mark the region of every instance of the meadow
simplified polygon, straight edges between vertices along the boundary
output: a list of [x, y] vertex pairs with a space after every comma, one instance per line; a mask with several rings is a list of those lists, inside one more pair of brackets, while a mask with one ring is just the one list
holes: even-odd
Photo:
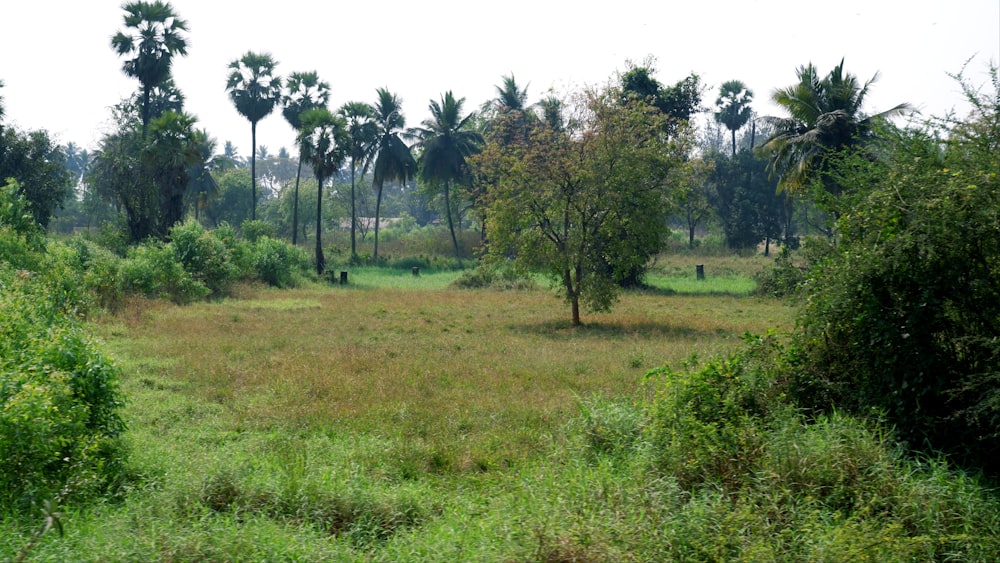
[[[652, 290], [625, 293], [610, 313], [585, 315], [583, 328], [570, 326], [567, 305], [543, 286], [517, 291], [453, 288], [458, 272], [352, 268], [347, 286], [322, 284], [282, 290], [246, 285], [228, 299], [180, 306], [164, 301], [134, 300], [115, 314], [96, 319], [96, 336], [121, 366], [130, 467], [115, 496], [95, 504], [66, 509], [60, 516], [65, 535], [47, 534], [31, 552], [32, 561], [486, 561], [845, 560], [866, 556], [879, 560], [908, 560], [921, 554], [960, 553], [973, 558], [996, 547], [995, 539], [961, 543], [959, 528], [974, 536], [973, 517], [987, 530], [997, 529], [995, 506], [974, 482], [929, 459], [911, 466], [894, 452], [888, 435], [848, 419], [832, 419], [797, 442], [802, 423], [789, 414], [773, 436], [778, 451], [808, 451], [796, 477], [733, 491], [711, 486], [694, 488], [650, 468], [642, 445], [644, 406], [659, 394], [658, 380], [646, 375], [656, 368], [697, 369], [743, 346], [743, 334], [789, 329], [796, 309], [780, 301], [752, 296], [752, 274], [765, 262], [759, 259], [707, 258], [708, 280], [694, 280], [694, 266], [685, 259], [659, 263], [651, 276]], [[871, 515], [860, 518], [825, 502], [824, 486], [841, 493], [848, 487], [870, 504]], [[14, 554], [26, 543], [28, 525], [1, 522], [0, 554]], [[882, 501], [905, 490], [911, 492], [887, 518]], [[873, 499], [865, 495], [865, 479], [880, 487]], [[925, 514], [925, 502], [940, 503], [939, 513]], [[774, 468], [796, 464], [776, 455]], [[819, 479], [824, 485], [809, 491], [809, 479]]]

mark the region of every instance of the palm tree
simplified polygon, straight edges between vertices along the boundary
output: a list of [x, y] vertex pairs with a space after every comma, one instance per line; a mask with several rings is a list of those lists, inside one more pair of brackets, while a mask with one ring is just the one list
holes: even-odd
[[371, 106], [363, 102], [354, 101], [345, 103], [338, 111], [338, 115], [346, 121], [351, 144], [350, 155], [351, 195], [351, 256], [353, 260], [357, 256], [356, 247], [357, 215], [356, 207], [355, 180], [357, 168], [367, 162], [375, 145], [374, 141], [377, 134], [377, 125], [374, 120], [374, 113]]
[[193, 133], [192, 140], [198, 156], [197, 160], [192, 163], [189, 173], [188, 198], [194, 209], [196, 221], [200, 219], [200, 210], [207, 205], [208, 201], [217, 194], [218, 190], [217, 184], [210, 171], [215, 167], [215, 153], [217, 142], [203, 129], [196, 129]]
[[317, 182], [316, 244], [315, 250], [317, 274], [322, 275], [325, 268], [325, 259], [323, 254], [321, 237], [322, 195], [324, 181], [329, 178], [342, 166], [347, 153], [349, 141], [344, 121], [334, 116], [325, 108], [313, 108], [300, 115], [301, 122], [297, 141], [302, 150], [303, 156], [311, 163]]
[[753, 92], [747, 88], [743, 82], [738, 80], [731, 80], [725, 82], [721, 85], [719, 95], [716, 101], [716, 109], [714, 117], [717, 122], [723, 125], [731, 132], [732, 148], [732, 155], [736, 156], [736, 132], [744, 126], [752, 116], [753, 112], [749, 104], [753, 98]]
[[373, 107], [376, 130], [375, 142], [368, 161], [373, 169], [373, 182], [377, 191], [373, 258], [377, 260], [378, 254], [380, 211], [384, 182], [394, 180], [405, 182], [415, 176], [416, 163], [409, 148], [401, 138], [401, 134], [405, 125], [405, 119], [401, 111], [401, 99], [384, 88], [377, 89], [378, 100]]
[[[761, 119], [774, 127], [774, 132], [760, 149], [769, 159], [770, 172], [780, 174], [778, 189], [794, 191], [802, 188], [810, 175], [823, 169], [826, 156], [864, 141], [871, 136], [873, 126], [877, 121], [914, 111], [909, 104], [903, 103], [880, 113], [868, 115], [861, 110], [870, 86], [878, 79], [878, 73], [861, 86], [855, 75], [843, 72], [843, 60], [826, 76], [821, 78], [812, 63], [797, 69], [798, 83], [773, 92], [772, 101], [788, 113], [787, 117], [768, 116]], [[830, 184], [826, 188], [835, 193], [839, 191], [839, 186]]]
[[152, 178], [158, 187], [158, 204], [160, 216], [155, 234], [161, 238], [166, 236], [171, 228], [184, 216], [184, 196], [188, 188], [192, 167], [202, 161], [197, 143], [202, 140], [194, 127], [197, 118], [182, 112], [167, 111], [150, 122], [150, 137], [147, 145], [143, 147], [140, 157], [148, 176]]
[[137, 1], [125, 4], [123, 20], [125, 26], [135, 33], [118, 32], [111, 38], [111, 46], [119, 56], [128, 57], [123, 63], [122, 70], [128, 76], [138, 79], [142, 87], [142, 137], [145, 138], [148, 124], [151, 117], [149, 109], [150, 91], [170, 76], [171, 65], [174, 55], [187, 55], [187, 41], [181, 33], [188, 30], [186, 21], [177, 17], [169, 3], [156, 0], [152, 2]]
[[[282, 99], [283, 108], [282, 113], [288, 123], [299, 133], [301, 127], [301, 115], [308, 110], [318, 108], [325, 108], [328, 102], [330, 85], [326, 82], [320, 81], [316, 72], [295, 72], [291, 74], [285, 86], [286, 92]], [[303, 149], [300, 144], [293, 200], [293, 213], [292, 244], [297, 245], [299, 188], [303, 156]]]
[[256, 131], [257, 123], [272, 112], [281, 99], [281, 78], [273, 73], [277, 63], [270, 54], [260, 54], [249, 51], [239, 59], [232, 61], [228, 68], [232, 70], [229, 75], [226, 88], [233, 103], [240, 114], [250, 121], [252, 137], [251, 162], [252, 196], [251, 219], [256, 220], [255, 212], [257, 203], [256, 178]]
[[431, 99], [429, 107], [432, 117], [422, 122], [422, 126], [411, 131], [410, 135], [416, 138], [420, 149], [419, 166], [419, 173], [422, 180], [431, 186], [442, 187], [449, 229], [456, 258], [460, 254], [453, 221], [450, 191], [451, 182], [461, 183], [468, 181], [470, 173], [466, 160], [471, 156], [481, 152], [484, 139], [479, 133], [470, 129], [470, 121], [475, 114], [462, 116], [462, 107], [466, 98], [456, 100], [450, 90], [443, 95], [440, 103]]

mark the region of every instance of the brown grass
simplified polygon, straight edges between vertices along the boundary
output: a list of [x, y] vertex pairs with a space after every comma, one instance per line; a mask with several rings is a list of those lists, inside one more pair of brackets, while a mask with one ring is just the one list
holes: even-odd
[[790, 326], [792, 310], [776, 302], [752, 298], [626, 295], [609, 314], [585, 316], [586, 326], [574, 330], [568, 322], [568, 306], [547, 291], [501, 292], [497, 291], [310, 288], [280, 291], [246, 291], [244, 299], [179, 307], [160, 303], [140, 317], [130, 311], [127, 325], [105, 323], [105, 330], [128, 361], [127, 377], [163, 381], [185, 393], [222, 405], [237, 426], [293, 426], [314, 429], [330, 428], [413, 438], [445, 453], [449, 464], [489, 465], [532, 450], [531, 443], [555, 421], [573, 412], [579, 396], [636, 394], [647, 369], [664, 364], [674, 365], [694, 354], [704, 357], [736, 344], [741, 333]]

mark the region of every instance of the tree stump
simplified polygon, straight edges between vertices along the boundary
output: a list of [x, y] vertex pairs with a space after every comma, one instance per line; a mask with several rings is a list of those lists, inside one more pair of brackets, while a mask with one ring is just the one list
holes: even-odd
[[420, 273], [419, 268], [418, 266], [413, 266], [412, 269], [412, 275], [415, 277], [419, 277]]
[[340, 284], [345, 286], [348, 282], [348, 272], [346, 271], [340, 271]]
[[696, 276], [697, 280], [704, 280], [705, 278], [704, 265], [702, 264], [697, 264], [696, 267]]

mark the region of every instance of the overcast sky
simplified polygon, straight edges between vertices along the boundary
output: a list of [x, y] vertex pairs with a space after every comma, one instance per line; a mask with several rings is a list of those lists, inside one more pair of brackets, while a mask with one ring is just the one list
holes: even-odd
[[[329, 1], [285, 0], [172, 0], [175, 11], [189, 23], [189, 55], [175, 60], [174, 80], [186, 96], [186, 108], [220, 144], [231, 140], [245, 157], [250, 151], [250, 125], [233, 107], [225, 91], [227, 64], [249, 50], [273, 54], [280, 75], [315, 69], [331, 86], [331, 107], [353, 100], [374, 102], [376, 88], [385, 87], [401, 96], [408, 126], [429, 117], [428, 103], [449, 89], [466, 100], [466, 111], [493, 97], [503, 75], [512, 73], [535, 102], [551, 87], [560, 92], [605, 82], [632, 61], [655, 57], [656, 78], [669, 85], [695, 71], [709, 88], [703, 100], [710, 106], [722, 81], [740, 78], [755, 92], [758, 114], [776, 113], [767, 101], [773, 89], [795, 83], [795, 68], [812, 61], [823, 75], [844, 58], [846, 69], [865, 81], [880, 72], [865, 109], [871, 113], [908, 101], [928, 115], [939, 115], [952, 108], [964, 109], [957, 84], [946, 74], [955, 73], [972, 57], [966, 73], [980, 83], [987, 83], [987, 65], [1000, 61], [1000, 0], [811, 2], [800, 0], [689, 1], [505, 0], [497, 2], [434, 0]], [[123, 75], [120, 60], [110, 47], [110, 37], [123, 26], [120, 0], [25, 0], [5, 2], [0, 40], [0, 77], [7, 121], [22, 129], [47, 129], [60, 142], [93, 148], [108, 128], [108, 108], [136, 90], [138, 82]], [[273, 152], [293, 145], [293, 132], [277, 111], [258, 125], [258, 142]]]

